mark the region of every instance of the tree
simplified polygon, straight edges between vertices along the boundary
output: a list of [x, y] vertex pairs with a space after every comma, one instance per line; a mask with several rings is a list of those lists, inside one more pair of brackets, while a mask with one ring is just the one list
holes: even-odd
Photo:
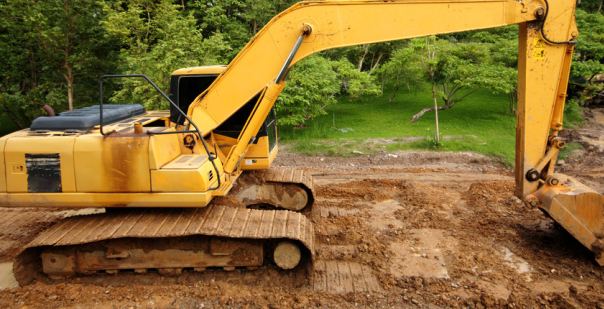
[[352, 98], [357, 98], [363, 95], [381, 95], [382, 91], [378, 84], [377, 84], [375, 76], [367, 72], [360, 71], [355, 68], [354, 65], [345, 59], [341, 59], [336, 61], [331, 61], [332, 68], [337, 75], [340, 82], [341, 95], [346, 95]]
[[62, 0], [36, 1], [32, 0], [9, 0], [0, 2], [0, 51], [4, 57], [0, 57], [1, 84], [0, 111], [6, 115], [19, 127], [26, 127], [32, 118], [41, 113], [40, 107], [47, 104], [58, 110], [85, 104], [96, 101], [97, 77], [104, 72], [114, 70], [116, 61], [115, 42], [106, 36], [99, 23], [104, 17], [102, 10], [103, 1], [85, 0], [80, 1]]
[[[117, 37], [123, 46], [120, 52], [120, 71], [126, 73], [144, 73], [159, 85], [164, 87], [168, 87], [171, 72], [182, 67], [226, 63], [225, 56], [230, 49], [222, 34], [218, 33], [204, 39], [196, 26], [196, 22], [192, 14], [182, 11], [182, 6], [176, 5], [168, 0], [155, 1], [151, 0], [136, 0], [132, 1], [117, 1], [105, 7], [107, 18], [103, 24], [108, 33]], [[151, 109], [167, 108], [167, 103], [148, 85], [139, 81], [131, 80], [123, 80], [123, 86], [110, 98], [114, 102], [125, 102], [133, 99]]]
[[223, 0], [219, 1], [196, 1], [191, 6], [191, 11], [196, 19], [199, 23], [197, 28], [201, 31], [201, 35], [205, 37], [209, 37], [215, 34], [222, 34], [227, 45], [232, 48], [230, 54], [226, 55], [229, 59], [233, 58], [249, 39], [252, 33], [249, 30], [249, 26], [244, 18], [244, 13], [247, 7], [245, 1], [239, 0]]
[[434, 139], [436, 146], [440, 146], [440, 139], [439, 116], [438, 118], [439, 109], [437, 97], [437, 74], [438, 66], [439, 52], [437, 48], [436, 43], [437, 42], [435, 37], [429, 37], [425, 39], [425, 40], [423, 61], [427, 76], [432, 86], [431, 90], [433, 105], [433, 110], [435, 114], [435, 137]]
[[571, 72], [569, 95], [585, 104], [591, 103], [598, 96], [604, 96], [604, 83], [595, 81], [597, 76], [604, 74], [604, 15], [597, 13], [591, 14], [579, 9], [576, 13], [578, 27], [580, 31], [580, 35], [576, 46]]
[[583, 0], [579, 2], [579, 7], [588, 12], [593, 13], [603, 13], [604, 4], [604, 0]]
[[[455, 43], [445, 40], [437, 39], [433, 41], [420, 40], [413, 40], [412, 44], [417, 53], [423, 55], [429, 51], [434, 54], [434, 59], [424, 62], [423, 70], [427, 80], [437, 89], [443, 103], [437, 110], [448, 110], [478, 89], [487, 89], [494, 93], [512, 93], [516, 86], [514, 70], [499, 63], [492, 61], [487, 43], [469, 43], [461, 42]], [[412, 117], [413, 123], [421, 118], [425, 113], [435, 111], [435, 106], [421, 110]]]
[[408, 45], [396, 50], [392, 55], [389, 61], [387, 62], [378, 69], [377, 73], [381, 80], [383, 86], [393, 90], [389, 100], [391, 103], [394, 99], [396, 94], [404, 87], [408, 91], [420, 88], [424, 81], [422, 59], [413, 46]]
[[315, 55], [305, 59], [295, 65], [289, 74], [287, 80], [287, 86], [279, 98], [275, 107], [278, 115], [278, 120], [280, 125], [298, 126], [302, 125], [305, 121], [325, 113], [326, 106], [336, 103], [336, 96], [340, 89], [340, 83], [337, 75], [332, 68], [332, 62], [318, 55]]
[[217, 33], [221, 33], [224, 37], [226, 42], [231, 48], [230, 52], [226, 55], [229, 60], [233, 58], [236, 54], [249, 40], [258, 31], [275, 15], [298, 1], [295, 0], [276, 0], [272, 1], [266, 0], [212, 0], [208, 1], [195, 1], [189, 6], [191, 11], [194, 15], [198, 22], [198, 27], [205, 38]]

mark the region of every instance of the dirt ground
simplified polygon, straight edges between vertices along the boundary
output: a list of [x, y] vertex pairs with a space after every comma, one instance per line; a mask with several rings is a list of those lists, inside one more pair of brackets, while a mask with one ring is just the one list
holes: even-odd
[[[273, 265], [254, 271], [231, 271], [210, 270], [203, 273], [187, 272], [178, 277], [162, 277], [155, 273], [143, 274], [102, 275], [58, 281], [40, 281], [24, 287], [3, 289], [0, 293], [0, 307], [65, 308], [198, 308], [231, 307], [257, 308], [327, 307], [332, 308], [369, 307], [380, 308], [403, 307], [497, 307], [604, 308], [604, 270], [595, 263], [592, 254], [538, 210], [526, 206], [513, 195], [514, 182], [511, 170], [484, 156], [468, 153], [399, 152], [349, 158], [309, 157], [282, 152], [277, 165], [303, 167], [315, 175], [317, 199], [311, 215], [315, 225], [317, 256], [312, 268], [282, 274]], [[0, 283], [6, 286], [12, 283], [4, 274], [16, 252], [40, 231], [69, 214], [58, 210], [22, 210], [0, 209], [0, 263]], [[603, 135], [604, 123], [598, 124], [595, 118], [604, 111], [595, 111], [586, 127], [569, 135], [586, 144], [586, 150], [572, 154], [560, 167], [565, 173], [576, 176], [601, 192], [604, 185], [603, 159], [604, 149], [597, 146]]]

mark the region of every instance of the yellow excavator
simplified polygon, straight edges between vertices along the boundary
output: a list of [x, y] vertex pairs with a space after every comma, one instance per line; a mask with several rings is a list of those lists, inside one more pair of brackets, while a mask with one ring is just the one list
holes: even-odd
[[[140, 272], [155, 270], [167, 274], [178, 274], [184, 269], [203, 270], [209, 267], [229, 269], [259, 267], [271, 261], [283, 269], [291, 269], [312, 261], [314, 253], [313, 224], [305, 215], [314, 201], [312, 177], [300, 170], [270, 168], [278, 150], [275, 117], [272, 109], [292, 66], [306, 56], [332, 48], [519, 24], [518, 105], [515, 176], [518, 196], [531, 206], [540, 208], [594, 253], [599, 264], [604, 266], [604, 197], [573, 179], [554, 172], [555, 162], [564, 142], [559, 136], [573, 50], [578, 33], [575, 22], [576, 3], [572, 0], [329, 0], [300, 2], [274, 17], [239, 53], [229, 65], [188, 68], [174, 71], [168, 95], [144, 75], [108, 75], [101, 79], [99, 105], [34, 120], [30, 128], [0, 138], [0, 207], [56, 207], [106, 208], [106, 213], [68, 218], [42, 232], [20, 253], [14, 265], [15, 276], [24, 285], [38, 276], [61, 277], [102, 272], [113, 273], [125, 270]], [[147, 80], [170, 105], [170, 111], [147, 111], [137, 104], [103, 104], [104, 81], [116, 78], [141, 78]]]

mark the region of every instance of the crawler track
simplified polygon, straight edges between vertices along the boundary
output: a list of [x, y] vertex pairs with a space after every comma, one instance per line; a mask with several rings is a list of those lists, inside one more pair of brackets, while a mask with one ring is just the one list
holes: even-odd
[[[313, 197], [315, 194], [314, 187], [314, 183], [312, 175], [304, 170], [296, 168], [286, 168], [272, 168], [268, 170], [258, 171], [254, 172], [255, 174], [260, 175], [264, 181], [269, 182], [291, 183], [300, 185], [310, 192], [310, 196]], [[311, 200], [309, 202], [311, 203], [315, 200]]]
[[243, 204], [250, 205], [262, 204], [271, 205], [280, 209], [285, 209], [295, 211], [310, 211], [313, 204], [315, 195], [313, 178], [311, 174], [301, 169], [291, 168], [272, 168], [268, 170], [254, 171], [248, 171], [238, 179], [237, 184], [238, 188], [234, 190], [233, 195], [237, 199]]
[[[314, 253], [314, 233], [312, 223], [301, 214], [282, 210], [260, 210], [214, 205], [201, 209], [155, 210], [145, 209], [134, 209], [95, 215], [67, 218], [39, 235], [18, 255], [14, 267], [15, 276], [21, 285], [29, 283], [43, 272], [41, 253], [62, 254], [69, 262], [67, 266], [59, 265], [60, 272], [50, 271], [50, 275], [69, 275], [77, 273], [86, 274], [97, 271], [117, 271], [126, 269], [144, 272], [148, 267], [160, 270], [174, 270], [178, 272], [183, 268], [202, 268], [215, 266], [229, 268], [244, 266], [257, 266], [253, 263], [249, 264], [222, 260], [216, 265], [202, 261], [175, 264], [171, 261], [162, 262], [161, 258], [152, 264], [133, 264], [128, 255], [119, 256], [109, 268], [103, 269], [103, 263], [83, 263], [89, 266], [84, 266], [77, 261], [83, 252], [88, 253], [93, 252], [108, 241], [117, 241], [125, 239], [136, 242], [145, 242], [141, 251], [149, 251], [147, 246], [157, 244], [157, 250], [165, 250], [165, 242], [176, 241], [194, 238], [207, 239], [233, 240], [237, 244], [243, 242], [253, 243], [258, 240], [266, 242], [284, 240], [293, 241], [311, 260]], [[191, 253], [190, 241], [183, 253]]]

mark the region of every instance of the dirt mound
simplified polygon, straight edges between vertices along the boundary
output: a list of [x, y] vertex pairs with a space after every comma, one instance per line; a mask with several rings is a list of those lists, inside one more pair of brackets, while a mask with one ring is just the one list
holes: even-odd
[[475, 209], [490, 211], [499, 215], [504, 214], [510, 214], [515, 210], [519, 210], [524, 207], [524, 203], [514, 195], [515, 183], [511, 181], [492, 181], [476, 183], [471, 184], [468, 190], [463, 195], [464, 200]]
[[378, 180], [365, 179], [358, 181], [354, 181], [343, 184], [339, 186], [330, 185], [324, 186], [319, 186], [317, 194], [322, 197], [328, 197], [331, 199], [346, 199], [372, 201], [381, 201], [393, 198], [401, 194], [400, 192], [408, 189], [410, 186], [406, 181], [398, 180]]

